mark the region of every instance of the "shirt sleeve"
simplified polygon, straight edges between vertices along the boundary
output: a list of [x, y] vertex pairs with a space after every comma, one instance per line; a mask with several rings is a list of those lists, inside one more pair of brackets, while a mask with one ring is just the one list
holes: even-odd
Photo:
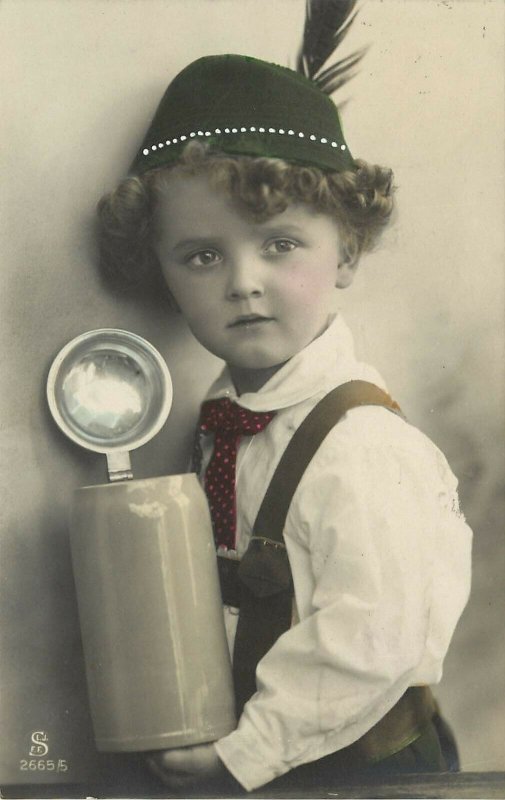
[[[257, 692], [247, 703], [236, 730], [216, 743], [218, 754], [235, 778], [249, 791], [299, 765], [317, 759], [353, 743], [383, 717], [410, 685], [439, 681], [444, 654], [469, 593], [470, 532], [454, 504], [456, 482], [441, 455], [425, 437], [397, 418], [391, 424], [387, 418], [394, 415], [381, 409], [368, 414], [360, 409], [333, 430], [313, 459], [298, 488], [287, 519], [285, 537], [294, 579], [299, 622], [281, 636], [257, 667]], [[374, 435], [362, 436], [361, 422], [378, 418], [381, 424]]]

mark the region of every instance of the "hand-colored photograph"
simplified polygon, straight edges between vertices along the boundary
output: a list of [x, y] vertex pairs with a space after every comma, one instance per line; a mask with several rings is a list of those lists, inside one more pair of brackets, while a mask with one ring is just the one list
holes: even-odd
[[4, 0], [0, 2], [3, 167], [2, 192], [0, 578], [0, 798], [505, 798], [505, 229], [505, 4], [500, 0]]

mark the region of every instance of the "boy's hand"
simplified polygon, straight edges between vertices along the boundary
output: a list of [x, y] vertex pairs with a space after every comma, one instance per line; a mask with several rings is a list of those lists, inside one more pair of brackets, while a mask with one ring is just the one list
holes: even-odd
[[210, 743], [169, 750], [151, 752], [146, 759], [151, 769], [163, 783], [173, 790], [185, 790], [200, 784], [207, 784], [220, 779], [231, 778], [230, 774], [217, 755], [214, 745]]

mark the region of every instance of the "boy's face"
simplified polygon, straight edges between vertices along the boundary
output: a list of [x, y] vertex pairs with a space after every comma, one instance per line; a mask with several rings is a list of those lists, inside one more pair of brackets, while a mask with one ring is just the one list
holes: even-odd
[[303, 204], [289, 206], [283, 213], [259, 223], [239, 215], [225, 196], [215, 192], [206, 176], [184, 176], [173, 173], [169, 177], [157, 211], [158, 238], [156, 248], [166, 282], [196, 339], [209, 351], [227, 362], [239, 391], [257, 389], [283, 364], [324, 331], [333, 308], [335, 286], [349, 285], [353, 270], [342, 265], [339, 231], [335, 221], [326, 215], [316, 213]]

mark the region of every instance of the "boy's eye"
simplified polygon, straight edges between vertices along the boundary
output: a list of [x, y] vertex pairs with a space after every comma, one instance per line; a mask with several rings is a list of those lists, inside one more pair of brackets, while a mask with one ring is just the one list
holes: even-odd
[[190, 255], [185, 259], [185, 263], [192, 267], [198, 268], [202, 268], [210, 266], [220, 261], [221, 259], [220, 255], [215, 251], [211, 250], [202, 250]]
[[276, 239], [268, 244], [265, 249], [266, 254], [275, 255], [287, 253], [293, 250], [298, 246], [296, 242], [288, 239]]

